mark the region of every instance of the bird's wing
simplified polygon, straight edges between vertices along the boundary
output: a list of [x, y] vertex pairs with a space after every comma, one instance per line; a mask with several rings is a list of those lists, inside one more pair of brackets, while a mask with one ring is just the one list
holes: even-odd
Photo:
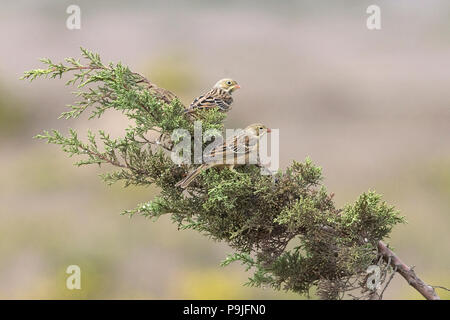
[[227, 111], [230, 107], [231, 103], [233, 102], [232, 98], [230, 94], [224, 90], [214, 89], [209, 92], [196, 98], [191, 104], [188, 111], [192, 111], [196, 109], [205, 109], [217, 107], [223, 111]]
[[222, 144], [212, 150], [209, 155], [204, 156], [204, 161], [207, 162], [210, 160], [225, 159], [232, 158], [236, 156], [240, 156], [248, 154], [251, 151], [254, 144], [252, 142], [246, 131], [243, 130], [236, 135], [228, 139]]

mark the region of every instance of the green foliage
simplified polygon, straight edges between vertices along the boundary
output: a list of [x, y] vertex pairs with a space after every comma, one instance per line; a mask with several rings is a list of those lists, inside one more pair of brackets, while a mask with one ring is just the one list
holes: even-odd
[[[136, 214], [155, 219], [164, 214], [170, 214], [173, 221], [182, 229], [194, 229], [215, 240], [227, 242], [237, 253], [226, 258], [222, 266], [238, 260], [254, 273], [246, 285], [265, 286], [307, 294], [313, 286], [318, 286], [321, 297], [337, 299], [350, 289], [351, 279], [364, 277], [368, 266], [378, 261], [376, 246], [378, 241], [388, 236], [394, 225], [403, 221], [398, 212], [381, 200], [380, 196], [373, 192], [364, 193], [354, 204], [345, 206], [342, 210], [335, 207], [332, 197], [323, 185], [321, 169], [307, 159], [303, 163], [295, 161], [290, 167], [271, 176], [262, 175], [259, 167], [252, 165], [240, 167], [236, 171], [213, 169], [203, 172], [186, 191], [174, 186], [193, 166], [174, 164], [170, 157], [171, 145], [170, 137], [173, 130], [180, 128], [193, 132], [193, 122], [184, 112], [184, 107], [174, 94], [155, 85], [139, 74], [131, 71], [120, 63], [104, 65], [98, 55], [82, 49], [83, 57], [88, 61], [86, 65], [72, 58], [66, 59], [66, 64], [55, 64], [47, 59], [40, 60], [49, 67], [25, 72], [23, 78], [33, 80], [39, 77], [59, 78], [68, 72], [73, 74], [67, 85], [76, 85], [80, 91], [75, 93], [80, 100], [60, 115], [64, 118], [75, 118], [89, 110], [91, 117], [101, 117], [108, 109], [119, 111], [128, 117], [130, 124], [122, 137], [113, 139], [103, 130], [95, 134], [89, 131], [84, 143], [72, 129], [67, 137], [55, 130], [36, 136], [51, 143], [60, 145], [65, 153], [85, 157], [76, 165], [105, 164], [114, 166], [119, 169], [101, 176], [109, 184], [122, 180], [126, 185], [157, 185], [161, 195], [124, 213], [132, 216]], [[224, 114], [214, 110], [206, 110], [199, 113], [203, 130], [212, 128], [223, 130]], [[288, 244], [295, 244], [294, 249], [288, 249]]]

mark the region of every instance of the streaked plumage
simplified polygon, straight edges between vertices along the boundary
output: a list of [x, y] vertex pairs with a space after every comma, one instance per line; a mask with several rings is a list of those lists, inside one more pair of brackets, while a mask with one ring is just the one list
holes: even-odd
[[[251, 152], [258, 149], [259, 139], [266, 133], [271, 131], [265, 125], [257, 123], [248, 126], [237, 134], [229, 138], [222, 144], [212, 150], [210, 154], [204, 157], [204, 163], [194, 170], [190, 172], [187, 176], [176, 184], [184, 189], [203, 171], [215, 167], [227, 167], [233, 170], [236, 165], [238, 165], [249, 163], [249, 157]], [[231, 162], [230, 159], [234, 159]]]
[[214, 86], [210, 91], [198, 97], [194, 100], [186, 111], [188, 113], [193, 113], [197, 110], [207, 109], [212, 108], [219, 108], [221, 111], [226, 112], [231, 109], [231, 104], [233, 103], [232, 92], [240, 88], [236, 81], [229, 79], [220, 79]]

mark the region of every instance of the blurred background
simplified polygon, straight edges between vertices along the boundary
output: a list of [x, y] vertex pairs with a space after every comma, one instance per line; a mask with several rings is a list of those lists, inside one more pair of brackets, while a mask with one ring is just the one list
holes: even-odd
[[[0, 298], [64, 299], [79, 298], [112, 299], [126, 298], [173, 299], [300, 299], [304, 297], [282, 292], [242, 286], [249, 276], [239, 264], [223, 268], [218, 265], [232, 249], [222, 243], [216, 243], [192, 231], [178, 231], [167, 216], [155, 222], [137, 216], [131, 219], [118, 214], [152, 198], [159, 192], [151, 188], [123, 188], [119, 184], [108, 188], [97, 176], [103, 169], [92, 167], [76, 168], [58, 147], [31, 138], [45, 129], [59, 128], [65, 134], [70, 126], [85, 134], [87, 128], [103, 128], [118, 135], [127, 124], [120, 115], [109, 113], [99, 121], [88, 121], [85, 116], [75, 122], [56, 119], [74, 99], [64, 80], [38, 80], [32, 84], [18, 80], [23, 71], [42, 67], [37, 58], [48, 57], [58, 62], [69, 56], [78, 58], [80, 45], [100, 54], [104, 61], [119, 61], [148, 76], [150, 80], [177, 93], [186, 104], [224, 77], [235, 78], [243, 88], [234, 94], [235, 104], [227, 119], [227, 127], [242, 127], [257, 121], [280, 130], [280, 162], [284, 169], [293, 159], [302, 160], [308, 156], [323, 169], [327, 189], [334, 193], [338, 207], [353, 202], [363, 191], [375, 190], [405, 215], [409, 223], [395, 228], [389, 241], [399, 256], [430, 284], [450, 287], [450, 5], [448, 1], [399, 0], [395, 1], [285, 1], [130, 1], [17, 1], [2, 3], [0, 13]], [[384, 296], [390, 299], [412, 299], [421, 298], [398, 274]], [[80, 266], [82, 274], [82, 290], [67, 290], [65, 269], [72, 264]], [[366, 28], [367, 6], [377, 4], [381, 9], [381, 30], [371, 31]], [[66, 8], [73, 3], [81, 7], [81, 30], [68, 30]], [[442, 298], [450, 298], [449, 294], [439, 289]]]

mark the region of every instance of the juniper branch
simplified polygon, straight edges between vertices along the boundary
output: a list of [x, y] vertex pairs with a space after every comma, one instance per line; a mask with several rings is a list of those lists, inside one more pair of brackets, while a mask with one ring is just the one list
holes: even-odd
[[[60, 78], [67, 73], [73, 76], [66, 82], [80, 89], [74, 94], [81, 99], [60, 115], [64, 118], [76, 118], [90, 108], [90, 118], [101, 117], [108, 109], [123, 113], [131, 123], [122, 136], [114, 139], [102, 130], [96, 135], [89, 131], [86, 142], [81, 141], [73, 129], [67, 137], [55, 130], [36, 136], [59, 146], [69, 155], [85, 157], [78, 165], [96, 164], [113, 166], [119, 169], [102, 175], [102, 179], [108, 184], [122, 181], [127, 185], [156, 185], [160, 191], [159, 196], [123, 213], [132, 216], [136, 214], [155, 219], [167, 213], [180, 229], [193, 229], [215, 240], [227, 242], [235, 251], [222, 265], [240, 260], [253, 275], [247, 284], [253, 286], [268, 286], [278, 290], [282, 289], [308, 295], [311, 288], [318, 287], [320, 296], [336, 300], [355, 288], [357, 282], [366, 275], [367, 266], [378, 263], [381, 240], [387, 238], [395, 225], [404, 222], [398, 211], [381, 200], [381, 196], [372, 191], [363, 193], [355, 203], [336, 209], [333, 199], [333, 193], [329, 194], [322, 182], [322, 170], [308, 159], [303, 162], [293, 162], [286, 170], [277, 172], [271, 177], [261, 175], [258, 167], [251, 165], [238, 168], [238, 173], [227, 169], [219, 170], [213, 169], [203, 172], [187, 192], [175, 186], [194, 166], [173, 164], [169, 154], [170, 148], [147, 137], [152, 132], [157, 132], [162, 137], [170, 137], [173, 130], [181, 128], [193, 133], [193, 124], [186, 114], [184, 106], [174, 94], [157, 86], [144, 77], [120, 63], [103, 65], [99, 55], [82, 48], [82, 55], [87, 64], [69, 57], [64, 63], [54, 63], [48, 59], [41, 59], [47, 68], [27, 71], [22, 78], [32, 81], [40, 77]], [[206, 110], [200, 113], [204, 131], [211, 129], [223, 130], [223, 122], [226, 115], [216, 110]], [[297, 247], [287, 249], [294, 241]], [[363, 285], [359, 283], [359, 288], [366, 290]]]
[[385, 261], [390, 263], [401, 276], [414, 288], [420, 293], [428, 300], [441, 300], [437, 294], [432, 286], [428, 285], [422, 280], [418, 277], [412, 268], [407, 266], [393, 251], [389, 249], [387, 245], [382, 241], [378, 241], [378, 249], [380, 253]]

